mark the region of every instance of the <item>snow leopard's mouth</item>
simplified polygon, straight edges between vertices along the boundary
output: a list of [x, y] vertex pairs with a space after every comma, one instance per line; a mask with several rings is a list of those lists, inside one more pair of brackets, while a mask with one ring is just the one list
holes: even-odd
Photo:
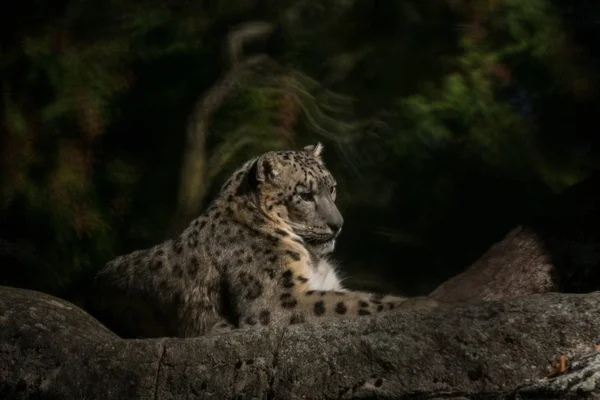
[[313, 238], [306, 240], [307, 245], [313, 253], [319, 256], [323, 256], [331, 253], [334, 251], [337, 237], [338, 233], [331, 235], [324, 235], [318, 238]]
[[307, 244], [307, 247], [310, 253], [311, 253], [315, 256], [319, 257], [319, 258], [327, 255], [333, 252], [335, 248], [335, 239], [317, 244]]
[[330, 242], [335, 242], [336, 239], [338, 235], [338, 233], [334, 233], [336, 234], [325, 235], [313, 236], [309, 238], [305, 238], [305, 242], [309, 244], [316, 245], [324, 245]]

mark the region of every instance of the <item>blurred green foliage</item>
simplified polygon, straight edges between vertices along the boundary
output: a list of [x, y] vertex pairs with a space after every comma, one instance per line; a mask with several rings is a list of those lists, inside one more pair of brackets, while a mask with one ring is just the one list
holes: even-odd
[[600, 50], [599, 32], [600, 5], [552, 0], [492, 0], [484, 2], [461, 0], [331, 0], [316, 3], [303, 0], [168, 3], [151, 1], [116, 2], [27, 0], [1, 12], [0, 59], [2, 157], [0, 255], [0, 283], [40, 289], [77, 301], [95, 271], [114, 256], [160, 242], [175, 210], [187, 123], [194, 104], [230, 67], [222, 49], [232, 28], [249, 20], [264, 20], [278, 26], [272, 36], [247, 51], [263, 52], [276, 61], [279, 68], [249, 71], [212, 118], [206, 144], [206, 202], [211, 198], [229, 173], [249, 157], [268, 150], [297, 147], [319, 140], [326, 144], [325, 159], [339, 181], [339, 203], [347, 222], [337, 251], [351, 286], [408, 293], [423, 293], [466, 266], [517, 222], [541, 210], [548, 197], [583, 178], [597, 166], [598, 140], [595, 136]]

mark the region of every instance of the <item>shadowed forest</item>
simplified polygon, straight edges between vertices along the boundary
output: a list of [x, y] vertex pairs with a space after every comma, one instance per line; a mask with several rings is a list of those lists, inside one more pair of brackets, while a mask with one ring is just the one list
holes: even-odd
[[349, 287], [410, 295], [425, 294], [466, 267], [513, 227], [543, 211], [553, 197], [599, 168], [600, 142], [597, 129], [600, 110], [600, 2], [579, 0], [344, 0], [210, 1], [185, 2], [73, 0], [56, 2], [27, 0], [0, 7], [1, 156], [0, 205], [0, 284], [41, 290], [79, 303], [96, 271], [115, 256], [151, 246], [178, 233], [189, 221], [203, 211], [229, 174], [246, 160], [268, 150], [299, 148], [320, 140], [325, 146], [324, 159], [338, 182], [338, 204], [346, 222], [335, 253]]

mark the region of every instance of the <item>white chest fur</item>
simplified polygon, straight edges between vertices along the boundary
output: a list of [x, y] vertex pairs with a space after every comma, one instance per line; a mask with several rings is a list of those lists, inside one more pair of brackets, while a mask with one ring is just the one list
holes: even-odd
[[336, 270], [337, 266], [328, 260], [323, 258], [324, 259], [319, 260], [318, 264], [312, 268], [312, 274], [309, 278], [308, 285], [311, 290], [334, 291], [343, 291], [347, 290], [343, 286]]

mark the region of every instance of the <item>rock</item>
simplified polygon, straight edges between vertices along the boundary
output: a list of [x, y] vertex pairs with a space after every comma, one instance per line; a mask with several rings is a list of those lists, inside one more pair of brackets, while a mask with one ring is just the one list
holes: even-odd
[[500, 242], [495, 244], [481, 257], [464, 272], [444, 282], [429, 295], [435, 299], [449, 303], [456, 303], [477, 300], [498, 300], [509, 299], [539, 293], [543, 293], [558, 290], [554, 269], [550, 255], [541, 238], [532, 227], [517, 227], [512, 231]]
[[560, 400], [579, 399], [596, 399], [600, 397], [600, 353], [595, 352], [575, 360], [570, 363], [568, 370], [564, 373], [554, 378], [542, 380], [518, 389], [515, 397], [517, 400], [536, 399], [544, 398], [549, 400], [554, 399]]
[[260, 328], [201, 338], [126, 340], [117, 337], [76, 306], [43, 293], [0, 286], [0, 398], [5, 399], [227, 399], [373, 398], [388, 399], [408, 398], [439, 399], [510, 399], [518, 389], [523, 397], [534, 392], [537, 383], [562, 353], [570, 357], [590, 352], [600, 335], [600, 292], [585, 295], [553, 293], [531, 296], [504, 302], [483, 302], [438, 309], [432, 312], [409, 312], [318, 324], [295, 325], [284, 329]]
[[600, 230], [596, 227], [600, 226], [600, 172], [575, 185], [556, 197], [555, 201], [542, 214], [523, 222], [522, 226], [513, 230], [500, 242], [493, 246], [465, 271], [443, 283], [429, 295], [435, 299], [450, 303], [457, 303], [478, 300], [499, 300], [552, 291], [571, 293], [584, 293], [600, 290]]

